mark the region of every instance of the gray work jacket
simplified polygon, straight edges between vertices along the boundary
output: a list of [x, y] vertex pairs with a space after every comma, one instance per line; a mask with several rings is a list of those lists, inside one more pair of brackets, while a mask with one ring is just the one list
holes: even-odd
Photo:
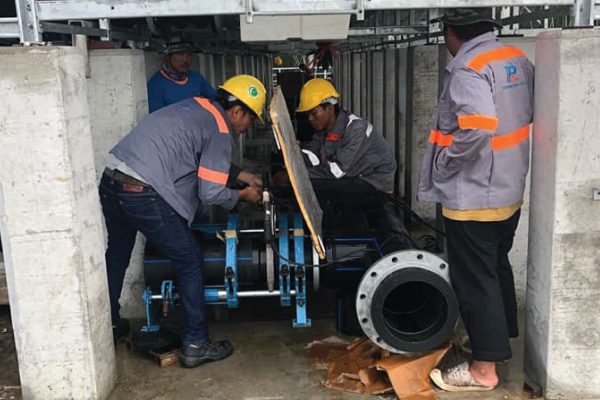
[[448, 208], [459, 210], [495, 208], [513, 205], [522, 200], [529, 166], [529, 133], [533, 115], [534, 67], [519, 48], [501, 45], [491, 31], [464, 43], [454, 58], [445, 68], [444, 83], [438, 106], [434, 130], [430, 132], [428, 145], [420, 173], [418, 192], [418, 200], [439, 202]]
[[302, 147], [310, 178], [329, 178], [358, 177], [368, 182], [378, 190], [388, 193], [392, 193], [394, 189], [394, 176], [396, 169], [396, 164], [394, 156], [385, 139], [373, 129], [373, 125], [367, 121], [345, 111], [341, 110], [337, 118], [332, 132], [319, 131], [315, 133], [312, 140]]
[[207, 99], [197, 97], [188, 99], [166, 107], [146, 116], [137, 126], [114, 147], [110, 152], [141, 176], [180, 215], [191, 223], [200, 201], [208, 205], [217, 205], [229, 209], [233, 208], [239, 199], [239, 192], [226, 187], [230, 169], [234, 144], [233, 132], [224, 111], [220, 105]]

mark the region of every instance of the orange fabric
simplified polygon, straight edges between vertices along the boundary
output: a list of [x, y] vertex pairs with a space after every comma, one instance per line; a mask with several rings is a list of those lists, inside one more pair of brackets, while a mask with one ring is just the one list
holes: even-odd
[[171, 81], [179, 85], [184, 85], [188, 82], [189, 78], [187, 77], [182, 81], [178, 81], [173, 79], [166, 74], [161, 70], [160, 72], [162, 76]]
[[498, 118], [490, 116], [484, 115], [458, 115], [458, 124], [460, 129], [478, 129], [485, 130], [493, 132], [497, 129], [498, 123]]
[[453, 140], [453, 136], [448, 134], [449, 135], [443, 135], [441, 131], [432, 130], [430, 133], [429, 140], [430, 143], [442, 147], [447, 147], [451, 145]]
[[492, 137], [492, 149], [495, 151], [501, 150], [515, 146], [524, 141], [529, 139], [529, 124], [513, 132], [500, 136], [496, 136]]
[[213, 170], [203, 167], [199, 167], [198, 172], [198, 177], [204, 180], [215, 183], [225, 185], [228, 179], [228, 173]]
[[509, 46], [505, 46], [479, 54], [467, 63], [468, 67], [478, 72], [479, 72], [488, 64], [492, 62], [504, 60], [520, 56], [525, 56], [525, 53], [521, 50], [515, 47]]
[[208, 99], [199, 97], [193, 98], [204, 108], [213, 115], [217, 123], [220, 133], [229, 134], [229, 129], [225, 120], [222, 115], [219, 111]]

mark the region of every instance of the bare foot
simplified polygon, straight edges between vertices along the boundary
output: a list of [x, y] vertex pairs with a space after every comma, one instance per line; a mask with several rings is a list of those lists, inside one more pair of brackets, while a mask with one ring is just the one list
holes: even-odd
[[496, 362], [480, 361], [476, 361], [474, 360], [470, 366], [469, 370], [474, 379], [481, 384], [488, 387], [494, 387], [498, 384], [499, 380], [496, 371]]

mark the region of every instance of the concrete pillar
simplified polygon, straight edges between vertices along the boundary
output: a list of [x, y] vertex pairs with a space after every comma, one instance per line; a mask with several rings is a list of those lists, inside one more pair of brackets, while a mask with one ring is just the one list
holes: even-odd
[[543, 388], [547, 399], [588, 399], [600, 397], [600, 275], [600, 201], [593, 201], [592, 189], [600, 187], [600, 148], [598, 141], [600, 122], [600, 51], [600, 28], [592, 29], [566, 30], [541, 33], [536, 43], [535, 119], [534, 123], [529, 238], [529, 259], [527, 283], [527, 310], [525, 344], [525, 370], [528, 377]]
[[101, 214], [97, 190], [90, 129], [83, 55], [76, 48], [66, 47], [0, 48], [0, 92], [7, 99], [0, 108], [0, 224], [23, 397], [27, 399], [103, 399], [108, 396], [116, 381], [115, 359], [110, 320], [104, 256]]
[[413, 51], [412, 64], [412, 92], [407, 95], [412, 98], [412, 131], [407, 133], [411, 138], [411, 160], [406, 160], [410, 167], [412, 209], [427, 220], [435, 220], [436, 212], [436, 204], [427, 202], [417, 202], [416, 198], [417, 192], [419, 173], [428, 142], [429, 133], [435, 122], [436, 110], [443, 77], [440, 75], [446, 63], [447, 52], [444, 45], [416, 46]]
[[[90, 108], [90, 120], [96, 171], [98, 181], [106, 165], [106, 157], [110, 149], [134, 127], [148, 112], [148, 106], [145, 73], [147, 54], [138, 50], [121, 49], [117, 50], [93, 50], [89, 52], [89, 57], [91, 76], [88, 80], [88, 100]], [[121, 297], [121, 316], [125, 318], [144, 318], [145, 310], [141, 299], [145, 284], [143, 276], [143, 253], [145, 242], [143, 235], [139, 234], [125, 278], [123, 290]]]
[[[524, 202], [521, 211], [521, 218], [515, 236], [513, 247], [509, 255], [514, 274], [516, 291], [519, 308], [525, 308], [526, 277], [527, 267], [528, 236], [529, 228], [529, 218], [530, 182], [531, 174], [529, 174], [523, 200]], [[535, 38], [501, 38], [500, 40], [503, 44], [517, 47], [524, 51], [530, 61], [535, 64]]]

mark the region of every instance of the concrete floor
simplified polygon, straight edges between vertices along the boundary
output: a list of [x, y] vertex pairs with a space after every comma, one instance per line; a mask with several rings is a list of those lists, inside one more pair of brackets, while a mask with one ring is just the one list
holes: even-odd
[[[160, 369], [154, 360], [135, 354], [123, 344], [117, 345], [118, 372], [119, 376], [118, 384], [110, 399], [115, 400], [169, 399], [190, 400], [218, 399], [237, 400], [300, 400], [377, 399], [378, 396], [352, 394], [332, 391], [322, 387], [321, 382], [325, 377], [325, 372], [313, 369], [307, 362], [304, 353], [304, 346], [313, 340], [336, 334], [334, 321], [330, 319], [314, 320], [311, 329], [293, 329], [290, 321], [241, 322], [221, 321], [212, 323], [211, 336], [218, 339], [226, 338], [231, 340], [235, 348], [234, 356], [220, 362], [204, 365], [188, 371], [175, 365]], [[522, 343], [517, 341], [513, 345], [515, 356], [510, 365], [500, 366], [502, 385], [493, 392], [471, 394], [438, 392], [439, 399], [469, 399], [511, 400], [531, 398], [523, 392], [522, 355]], [[394, 395], [379, 398], [395, 399]], [[457, 355], [451, 354], [450, 359]]]
[[[325, 377], [325, 372], [310, 367], [305, 356], [304, 346], [314, 340], [337, 334], [333, 318], [315, 319], [310, 329], [293, 329], [290, 320], [279, 317], [274, 321], [254, 320], [216, 321], [211, 324], [211, 336], [216, 339], [226, 338], [231, 340], [235, 348], [234, 355], [224, 361], [204, 365], [194, 369], [182, 369], [177, 364], [161, 369], [155, 360], [132, 351], [123, 343], [117, 344], [118, 384], [109, 399], [114, 400], [289, 400], [323, 400], [395, 398], [395, 396], [373, 396], [331, 391], [322, 387], [321, 382]], [[513, 400], [530, 398], [523, 390], [522, 356], [523, 352], [522, 341], [518, 340], [513, 343], [514, 357], [510, 364], [499, 366], [502, 384], [492, 392], [470, 394], [438, 392], [438, 399], [487, 400]], [[0, 307], [0, 400], [20, 400], [18, 369], [8, 307]], [[443, 362], [451, 364], [456, 363], [457, 352], [451, 352]]]

